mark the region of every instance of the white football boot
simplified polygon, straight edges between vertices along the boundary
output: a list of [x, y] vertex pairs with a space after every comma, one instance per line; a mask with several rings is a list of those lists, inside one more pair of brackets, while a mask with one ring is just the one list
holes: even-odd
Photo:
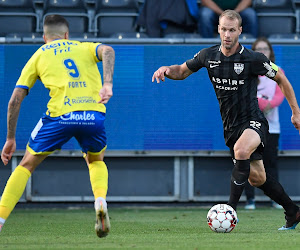
[[98, 237], [103, 238], [101, 237], [106, 237], [108, 233], [110, 230], [110, 224], [106, 201], [104, 199], [100, 199], [98, 198], [95, 202], [96, 221], [95, 226], [95, 230]]

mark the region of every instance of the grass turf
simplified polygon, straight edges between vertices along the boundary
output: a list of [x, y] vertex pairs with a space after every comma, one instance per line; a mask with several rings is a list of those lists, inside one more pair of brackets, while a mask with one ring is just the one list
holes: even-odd
[[300, 249], [300, 226], [294, 230], [286, 231], [277, 231], [284, 223], [283, 211], [269, 208], [262, 208], [252, 211], [238, 210], [239, 223], [231, 233], [224, 234], [211, 232], [206, 222], [206, 215], [209, 208], [174, 208], [110, 208], [109, 212], [112, 227], [109, 235], [105, 238], [99, 239], [94, 232], [94, 209], [16, 209], [8, 219], [0, 235], [0, 249], [127, 249]]

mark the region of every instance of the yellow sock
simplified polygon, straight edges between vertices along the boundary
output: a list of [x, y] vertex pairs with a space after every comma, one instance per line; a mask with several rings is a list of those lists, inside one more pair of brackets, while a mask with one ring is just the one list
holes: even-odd
[[30, 171], [22, 166], [19, 165], [14, 171], [11, 175], [7, 183], [1, 198], [0, 207], [0, 218], [2, 218], [6, 220], [10, 214], [21, 197], [25, 189], [28, 180], [31, 175]]
[[95, 200], [99, 197], [106, 199], [106, 197], [108, 186], [108, 171], [106, 165], [103, 161], [95, 161], [91, 163], [90, 162], [89, 167], [90, 180]]

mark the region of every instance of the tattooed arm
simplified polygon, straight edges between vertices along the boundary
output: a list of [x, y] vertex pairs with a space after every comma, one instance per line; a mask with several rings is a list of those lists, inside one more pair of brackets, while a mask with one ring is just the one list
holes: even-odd
[[5, 144], [2, 150], [1, 157], [2, 161], [6, 166], [11, 158], [16, 149], [16, 145], [15, 138], [17, 123], [19, 115], [21, 104], [23, 100], [27, 94], [27, 89], [17, 88], [15, 88], [12, 95], [8, 105], [7, 120], [7, 139]]
[[98, 56], [102, 61], [103, 65], [103, 84], [102, 88], [100, 92], [101, 101], [99, 102], [104, 104], [107, 103], [112, 96], [113, 94], [112, 90], [113, 82], [113, 78], [115, 59], [115, 53], [112, 47], [105, 45], [100, 45], [97, 50]]

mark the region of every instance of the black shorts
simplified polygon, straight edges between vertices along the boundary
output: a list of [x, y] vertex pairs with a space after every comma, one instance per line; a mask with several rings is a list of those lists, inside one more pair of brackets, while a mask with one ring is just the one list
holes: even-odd
[[268, 128], [269, 130], [268, 124], [264, 121], [250, 121], [238, 126], [232, 130], [228, 131], [224, 130], [224, 136], [226, 145], [229, 147], [232, 158], [234, 159], [234, 151], [233, 149], [236, 142], [240, 137], [246, 128], [247, 129], [252, 129], [258, 133], [261, 139], [261, 143], [260, 144], [255, 151], [251, 154], [250, 159], [251, 160], [262, 160], [263, 158], [264, 147], [265, 147], [269, 133]]

